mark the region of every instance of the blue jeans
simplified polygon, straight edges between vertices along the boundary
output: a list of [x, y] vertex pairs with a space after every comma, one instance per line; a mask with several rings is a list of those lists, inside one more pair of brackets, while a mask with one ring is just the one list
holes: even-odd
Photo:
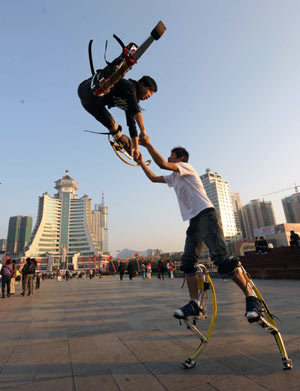
[[184, 251], [182, 257], [183, 271], [187, 274], [193, 274], [196, 270], [194, 266], [198, 259], [203, 248], [204, 244], [208, 247], [211, 258], [215, 265], [219, 265], [227, 260], [228, 256], [225, 242], [221, 226], [215, 208], [207, 208], [189, 221], [190, 223], [186, 233], [186, 239]]

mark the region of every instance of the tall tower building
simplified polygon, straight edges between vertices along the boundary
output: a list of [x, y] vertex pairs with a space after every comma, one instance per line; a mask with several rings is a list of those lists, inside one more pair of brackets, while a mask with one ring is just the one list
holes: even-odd
[[75, 192], [78, 188], [78, 182], [71, 178], [66, 170], [66, 175], [55, 182], [55, 188], [58, 192], [53, 197], [45, 193], [39, 198], [38, 213], [37, 220], [28, 245], [25, 252], [25, 256], [41, 256], [47, 253], [57, 257], [79, 253], [83, 256], [90, 256], [100, 253], [100, 249], [96, 241], [91, 225], [91, 201], [86, 194], [79, 199]]
[[31, 234], [32, 226], [32, 217], [28, 216], [14, 216], [10, 217], [8, 230], [7, 243], [7, 250], [6, 250], [8, 254], [17, 254], [21, 252], [27, 244], [29, 240]]
[[240, 236], [244, 239], [246, 239], [246, 233], [244, 219], [242, 209], [242, 205], [239, 193], [231, 193], [231, 197], [232, 201], [234, 215], [236, 224], [237, 232], [238, 236]]
[[300, 223], [300, 193], [295, 193], [281, 200], [282, 202], [283, 207], [287, 223]]
[[242, 235], [237, 232], [237, 231], [230, 190], [228, 181], [223, 180], [221, 175], [206, 168], [206, 173], [200, 176], [204, 187], [209, 198], [212, 203], [219, 214], [221, 218], [222, 226], [224, 235], [226, 242], [231, 242], [235, 240], [242, 240]]
[[102, 200], [101, 204], [95, 204], [94, 209], [92, 212], [92, 225], [95, 233], [96, 239], [99, 244], [100, 248], [104, 253], [108, 253], [109, 251], [108, 240], [108, 207], [105, 203], [104, 199], [104, 195], [102, 192]]
[[254, 235], [253, 231], [256, 229], [268, 226], [276, 225], [276, 221], [272, 203], [271, 201], [262, 201], [258, 199], [254, 200], [251, 200], [249, 204], [245, 205], [243, 208], [243, 214], [244, 218], [247, 237], [248, 240], [254, 240]]

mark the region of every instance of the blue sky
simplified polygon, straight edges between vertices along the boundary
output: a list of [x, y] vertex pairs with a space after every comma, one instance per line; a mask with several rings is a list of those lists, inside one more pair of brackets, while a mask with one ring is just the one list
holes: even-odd
[[[147, 133], [160, 153], [167, 158], [173, 146], [181, 145], [189, 149], [191, 162], [201, 175], [208, 167], [220, 173], [230, 184], [231, 191], [240, 193], [243, 204], [270, 192], [292, 187], [294, 183], [300, 184], [299, 164], [300, 126], [299, 46], [300, 26], [299, 22], [300, 2], [296, 0], [229, 0], [218, 1], [188, 0], [140, 1], [60, 0], [5, 0], [0, 3], [1, 103], [0, 129], [1, 134], [0, 205], [0, 238], [6, 238], [9, 217], [20, 214], [36, 217], [39, 196], [46, 191], [53, 196], [55, 182], [68, 168], [71, 176], [79, 182], [78, 195], [88, 194], [95, 204], [101, 202], [102, 191], [109, 208], [110, 247], [113, 253], [125, 247], [140, 249], [159, 247], [166, 251], [182, 250], [187, 224], [181, 220], [175, 195], [166, 185], [150, 183], [140, 169], [126, 166], [114, 156], [105, 137], [83, 133], [83, 128], [98, 131], [104, 130], [81, 106], [76, 91], [79, 83], [90, 76], [87, 49], [89, 39], [94, 39], [94, 61], [96, 67], [102, 67], [105, 40], [109, 38], [108, 59], [112, 59], [120, 53], [120, 48], [111, 36], [116, 32], [126, 44], [131, 41], [141, 44], [160, 19], [167, 25], [167, 32], [159, 41], [154, 43], [127, 76], [136, 79], [145, 74], [154, 77], [158, 85], [158, 93], [142, 104]], [[280, 199], [294, 192], [290, 190], [265, 198], [273, 202], [278, 223], [285, 222]], [[112, 113], [121, 124], [125, 125], [124, 112], [113, 108]], [[152, 165], [154, 171], [161, 176], [161, 170]]]

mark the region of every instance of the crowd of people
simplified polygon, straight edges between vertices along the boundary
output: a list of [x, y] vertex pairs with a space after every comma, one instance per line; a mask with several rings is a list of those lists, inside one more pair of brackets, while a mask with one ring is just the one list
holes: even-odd
[[33, 295], [34, 285], [34, 278], [35, 280], [35, 289], [39, 289], [41, 277], [39, 272], [36, 272], [37, 266], [37, 261], [33, 258], [27, 258], [24, 267], [19, 271], [17, 267], [17, 263], [15, 259], [7, 257], [4, 264], [0, 264], [0, 269], [2, 292], [2, 298], [8, 298], [16, 293], [15, 289], [16, 281], [21, 283], [22, 289], [21, 295], [24, 296], [29, 295], [27, 296]]
[[[162, 259], [159, 259], [157, 266], [157, 277], [160, 279], [164, 279], [164, 275], [166, 270], [168, 273], [168, 277], [172, 279], [174, 278], [175, 265], [173, 261], [168, 261], [165, 265]], [[123, 280], [125, 272], [127, 271], [129, 279], [132, 280], [134, 276], [137, 272], [134, 269], [133, 263], [129, 260], [126, 266], [123, 261], [119, 263], [117, 271], [119, 274], [121, 280]], [[152, 266], [151, 262], [142, 262], [139, 271], [141, 274], [143, 280], [152, 278]]]

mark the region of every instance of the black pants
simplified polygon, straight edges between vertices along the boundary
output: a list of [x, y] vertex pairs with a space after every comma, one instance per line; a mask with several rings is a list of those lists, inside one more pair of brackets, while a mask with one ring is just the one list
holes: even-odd
[[10, 288], [11, 276], [2, 276], [2, 296], [6, 295], [5, 294], [5, 283], [7, 286], [7, 295], [10, 295]]
[[133, 278], [133, 272], [128, 272], [129, 276], [129, 279], [132, 280]]
[[115, 121], [110, 113], [106, 108], [103, 102], [103, 98], [98, 96], [94, 95], [90, 87], [91, 79], [89, 79], [84, 81], [79, 85], [78, 90], [78, 94], [81, 101], [82, 106], [97, 120], [108, 129], [112, 129]]

